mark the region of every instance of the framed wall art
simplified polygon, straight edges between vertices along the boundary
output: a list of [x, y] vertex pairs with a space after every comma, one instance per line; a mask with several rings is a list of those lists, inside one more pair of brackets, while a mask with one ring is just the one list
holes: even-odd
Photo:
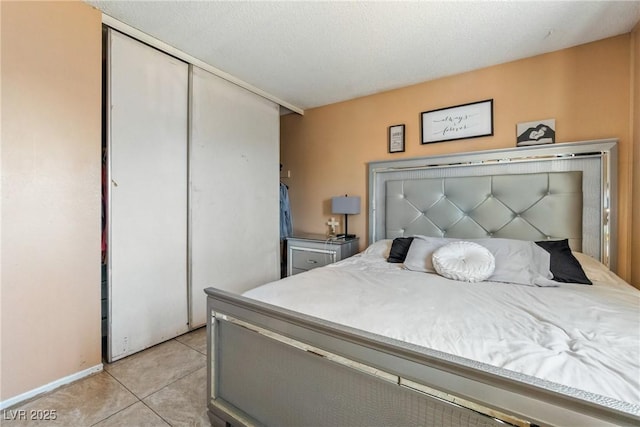
[[542, 120], [531, 122], [518, 123], [516, 127], [517, 142], [516, 146], [523, 146], [543, 144], [555, 143], [555, 119], [548, 119], [546, 120]]
[[428, 111], [421, 113], [421, 142], [422, 144], [488, 136], [493, 135], [493, 99]]
[[405, 124], [395, 125], [389, 126], [388, 133], [388, 149], [389, 153], [404, 152], [405, 150]]

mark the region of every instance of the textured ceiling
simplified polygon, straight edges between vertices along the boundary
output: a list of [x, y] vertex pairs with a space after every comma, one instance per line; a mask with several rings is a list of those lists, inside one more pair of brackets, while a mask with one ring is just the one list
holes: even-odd
[[301, 109], [320, 106], [569, 47], [630, 32], [640, 18], [640, 1], [616, 2], [612, 1], [456, 2], [383, 2], [203, 1], [92, 1], [86, 1], [110, 16]]

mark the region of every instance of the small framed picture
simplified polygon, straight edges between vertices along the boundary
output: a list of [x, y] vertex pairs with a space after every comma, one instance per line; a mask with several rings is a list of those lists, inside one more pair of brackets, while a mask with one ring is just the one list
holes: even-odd
[[545, 120], [542, 120], [531, 122], [518, 123], [516, 131], [517, 135], [517, 146], [523, 146], [555, 143], [555, 119], [549, 119]]
[[389, 153], [404, 152], [405, 150], [405, 124], [395, 125], [389, 126], [388, 135], [388, 149]]

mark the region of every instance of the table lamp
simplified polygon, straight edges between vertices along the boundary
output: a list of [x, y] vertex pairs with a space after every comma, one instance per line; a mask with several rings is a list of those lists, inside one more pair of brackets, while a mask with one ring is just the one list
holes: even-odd
[[355, 234], [348, 234], [348, 219], [347, 215], [360, 213], [360, 196], [345, 196], [332, 197], [332, 214], [344, 214], [344, 234], [340, 234], [336, 237], [342, 237], [347, 239], [356, 238]]

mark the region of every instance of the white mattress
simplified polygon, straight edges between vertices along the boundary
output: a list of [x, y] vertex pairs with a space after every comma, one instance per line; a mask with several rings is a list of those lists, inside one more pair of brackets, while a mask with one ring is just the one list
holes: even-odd
[[469, 283], [450, 280], [434, 274], [408, 271], [399, 264], [386, 263], [383, 251], [376, 247], [338, 263], [264, 285], [246, 292], [245, 296], [317, 317], [378, 334], [503, 368], [640, 406], [640, 292], [624, 282], [597, 262], [581, 254], [577, 256], [594, 285], [561, 284], [557, 287], [534, 287], [492, 282]]

